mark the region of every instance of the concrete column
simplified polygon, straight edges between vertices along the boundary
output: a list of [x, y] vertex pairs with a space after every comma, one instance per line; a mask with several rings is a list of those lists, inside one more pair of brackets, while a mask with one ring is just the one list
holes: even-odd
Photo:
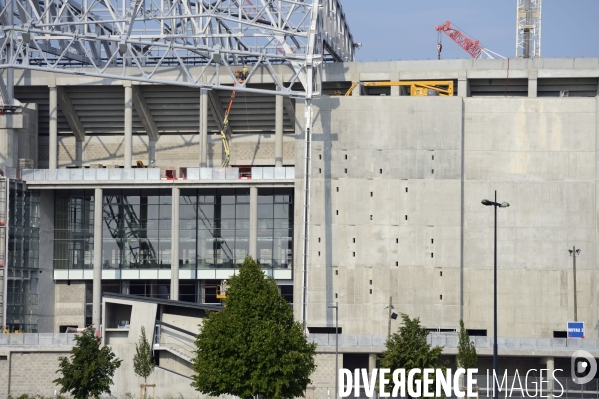
[[49, 87], [49, 169], [57, 169], [57, 151], [58, 147], [57, 138], [57, 110], [58, 106], [57, 97], [57, 88], [55, 84]]
[[180, 206], [179, 202], [180, 196], [180, 189], [177, 187], [172, 187], [172, 216], [171, 239], [171, 279], [170, 300], [179, 300], [179, 224]]
[[76, 157], [75, 162], [77, 167], [81, 168], [83, 165], [83, 142], [78, 140], [76, 140]]
[[[390, 95], [393, 96], [400, 96], [401, 87], [399, 86], [391, 86], [390, 89]], [[394, 82], [400, 81], [400, 78], [399, 73], [394, 73], [390, 74], [390, 79], [393, 83]]]
[[132, 159], [132, 91], [131, 82], [124, 83], [125, 95], [124, 124], [124, 168], [131, 168], [133, 160]]
[[257, 187], [250, 187], [250, 227], [249, 248], [249, 252], [250, 256], [256, 260], [258, 258], [257, 247], [257, 241], [258, 219], [258, 191]]
[[360, 84], [358, 84], [354, 89], [351, 94], [353, 95], [351, 96], [361, 96], [361, 92], [362, 88]]
[[376, 367], [376, 362], [377, 354], [369, 354], [369, 360], [368, 365], [369, 373], [371, 373], [373, 369], [377, 368]]
[[152, 161], [156, 161], [156, 141], [150, 140], [149, 143], [148, 163], [148, 167], [152, 165]]
[[201, 89], [200, 93], [200, 159], [200, 167], [207, 167], [207, 144], [208, 122], [208, 93], [206, 89]]
[[460, 75], [458, 78], [458, 85], [457, 89], [459, 98], [460, 97], [468, 97], [469, 95], [469, 85], [467, 77], [464, 75]]
[[22, 115], [16, 115], [6, 114], [4, 115], [0, 115], [0, 163], [4, 164], [9, 167], [16, 167], [18, 163], [18, 134], [16, 129], [20, 128], [23, 125], [14, 119], [22, 120], [23, 119]]
[[547, 383], [547, 390], [546, 397], [549, 398], [554, 398], [553, 391], [554, 382], [553, 384], [554, 361], [554, 358], [552, 357], [548, 357], [544, 359], [546, 364], [547, 374], [546, 378], [548, 382]]
[[528, 97], [532, 97], [533, 98], [537, 97], [537, 95], [538, 89], [537, 91], [538, 83], [538, 71], [536, 70], [531, 70], [530, 72], [529, 70], [528, 87]]
[[102, 271], [102, 218], [103, 190], [100, 188], [96, 188], [94, 195], [94, 221], [93, 256], [93, 281], [92, 294], [93, 300], [92, 321], [97, 332], [100, 330], [101, 318], [101, 303], [102, 293], [101, 289]]
[[283, 96], [277, 95], [276, 98], [276, 109], [275, 132], [275, 167], [283, 167], [283, 117], [284, 111]]

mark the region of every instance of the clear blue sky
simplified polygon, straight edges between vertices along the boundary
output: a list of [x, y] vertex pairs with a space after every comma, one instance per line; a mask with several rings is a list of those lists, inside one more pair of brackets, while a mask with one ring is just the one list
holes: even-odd
[[[475, 39], [479, 40], [483, 46], [508, 58], [515, 58], [516, 14], [516, 0], [340, 0], [356, 42], [361, 42], [363, 46], [356, 54], [356, 61], [375, 61], [426, 59], [436, 59], [437, 33], [433, 28], [449, 20]], [[542, 21], [542, 57], [556, 58], [585, 57], [599, 57], [599, 0], [543, 0]], [[444, 35], [442, 57], [446, 59], [469, 58], [468, 54], [454, 43], [448, 36]]]

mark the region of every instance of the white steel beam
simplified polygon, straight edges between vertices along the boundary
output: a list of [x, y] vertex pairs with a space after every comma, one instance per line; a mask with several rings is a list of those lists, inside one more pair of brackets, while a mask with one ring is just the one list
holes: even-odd
[[140, 85], [132, 85], [133, 104], [140, 119], [145, 129], [150, 141], [157, 141], [160, 134], [150, 110], [149, 109], [141, 91]]
[[85, 140], [85, 130], [69, 97], [64, 87], [57, 87], [57, 100], [60, 107], [66, 119], [68, 124], [76, 138], [77, 141], [82, 142]]
[[[12, 0], [4, 7], [5, 0], [0, 0], [0, 69], [15, 68], [157, 83], [172, 84], [198, 88], [231, 90], [235, 70], [245, 65], [250, 69], [250, 78], [234, 89], [242, 92], [264, 92], [301, 98], [311, 98], [320, 96], [320, 74], [313, 71], [324, 62], [354, 61], [354, 43], [340, 5], [340, 0], [216, 0], [209, 3], [186, 0], [124, 0], [86, 1], [83, 5], [73, 0]], [[269, 89], [252, 87], [252, 77], [259, 69], [269, 74], [276, 87]], [[284, 82], [272, 66], [281, 64], [288, 65], [296, 72], [292, 80]], [[167, 78], [157, 78], [156, 71], [161, 67], [174, 67], [180, 72]], [[119, 67], [119, 73], [110, 72], [109, 67]], [[302, 89], [292, 87], [296, 83], [301, 83]]]

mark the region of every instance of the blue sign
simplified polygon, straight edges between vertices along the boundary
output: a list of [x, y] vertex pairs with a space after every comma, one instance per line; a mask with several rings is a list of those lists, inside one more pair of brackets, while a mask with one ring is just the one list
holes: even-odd
[[585, 337], [584, 330], [584, 322], [568, 322], [567, 325], [567, 330], [568, 338], [583, 338]]

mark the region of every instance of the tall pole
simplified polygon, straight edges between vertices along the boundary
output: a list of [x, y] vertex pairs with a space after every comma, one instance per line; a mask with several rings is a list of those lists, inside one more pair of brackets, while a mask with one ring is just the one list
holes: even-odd
[[494, 399], [498, 399], [498, 391], [497, 380], [494, 375], [497, 375], [498, 356], [497, 333], [497, 193], [495, 189], [494, 221], [494, 338], [493, 351], [494, 387]]
[[392, 306], [392, 298], [391, 296], [389, 301], [388, 320], [388, 337], [387, 341], [391, 340], [390, 339], [391, 329], [391, 324]]
[[[338, 331], [339, 333], [338, 326], [338, 302], [336, 302], [335, 305], [329, 305], [328, 308], [334, 308], [336, 313], [336, 322], [335, 329], [336, 327], [335, 336], [336, 340], [335, 361], [335, 399], [338, 399], [338, 374], [339, 370], [338, 365]], [[329, 392], [327, 389], [327, 396], [329, 396]]]
[[577, 258], [576, 249], [574, 245], [572, 254], [573, 260], [573, 278], [574, 298], [574, 320], [576, 323], [577, 319], [577, 293], [576, 262], [576, 256]]
[[337, 301], [335, 305], [336, 319], [336, 337], [335, 366], [336, 371], [335, 374], [335, 399], [338, 399], [338, 382], [339, 374], [338, 361], [338, 332], [339, 334], [338, 325], [338, 303]]

